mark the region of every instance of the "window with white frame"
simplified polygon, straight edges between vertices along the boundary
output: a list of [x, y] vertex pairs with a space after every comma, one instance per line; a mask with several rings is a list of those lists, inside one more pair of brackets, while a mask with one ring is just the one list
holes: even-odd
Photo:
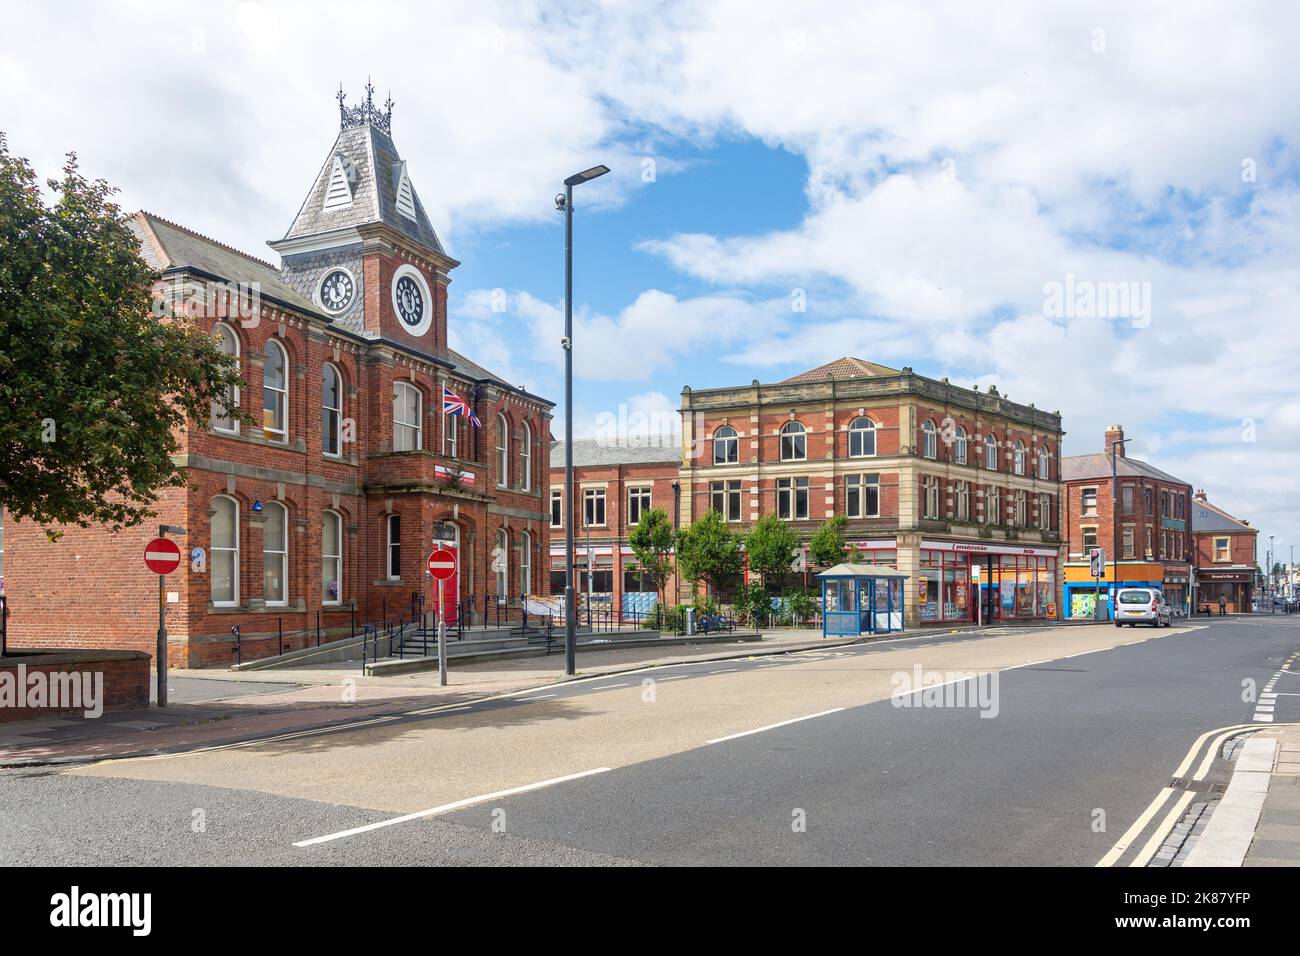
[[1083, 550], [1086, 554], [1090, 549], [1098, 546], [1098, 530], [1097, 526], [1080, 526]]
[[849, 427], [849, 456], [853, 458], [876, 456], [876, 425], [872, 419], [864, 416], [854, 419]]
[[1125, 525], [1122, 533], [1123, 551], [1122, 558], [1131, 559], [1136, 555], [1134, 551], [1135, 545], [1135, 528], [1131, 525]]
[[954, 433], [953, 456], [953, 460], [959, 464], [966, 464], [968, 453], [968, 439], [966, 430], [961, 426], [957, 426]]
[[784, 520], [800, 520], [809, 518], [809, 478], [802, 478], [782, 478], [777, 480], [777, 517]]
[[1013, 470], [1016, 475], [1024, 475], [1026, 464], [1026, 451], [1024, 443], [1018, 439], [1014, 444], [1013, 455]]
[[922, 456], [928, 459], [937, 459], [937, 433], [935, 423], [931, 420], [927, 419], [923, 424], [922, 435]]
[[225, 496], [217, 496], [211, 500], [210, 545], [210, 578], [211, 600], [214, 606], [236, 606], [239, 602], [239, 508], [235, 499]]
[[1213, 540], [1213, 561], [1219, 563], [1224, 563], [1230, 560], [1230, 537], [1215, 537]]
[[651, 486], [637, 486], [628, 488], [627, 523], [629, 527], [634, 526], [639, 522], [643, 514], [651, 509]]
[[321, 552], [322, 560], [321, 567], [322, 605], [339, 605], [342, 601], [342, 576], [343, 570], [342, 549], [343, 531], [341, 514], [331, 511], [324, 511], [322, 521]]
[[419, 389], [408, 381], [394, 381], [393, 386], [393, 448], [394, 452], [419, 451], [422, 447], [422, 395]]
[[957, 481], [955, 485], [955, 515], [957, 520], [966, 521], [970, 520], [970, 487], [967, 481]]
[[879, 476], [875, 474], [851, 474], [846, 477], [846, 516], [852, 518], [861, 518], [876, 517], [880, 515], [880, 485]]
[[401, 516], [397, 514], [389, 514], [386, 520], [386, 577], [390, 580], [399, 580], [401, 576]]
[[449, 413], [443, 415], [443, 456], [454, 459], [459, 457], [459, 421], [461, 416]]
[[715, 431], [713, 441], [713, 461], [714, 465], [733, 464], [738, 462], [738, 434], [735, 428], [724, 425]]
[[521, 594], [527, 595], [532, 593], [531, 571], [532, 567], [531, 554], [531, 536], [528, 531], [521, 532], [520, 561]]
[[521, 426], [519, 463], [520, 467], [519, 485], [521, 490], [527, 491], [531, 489], [531, 463], [532, 459], [531, 450], [532, 439], [531, 426], [525, 421]]
[[1017, 490], [1014, 497], [1013, 518], [1013, 523], [1018, 527], [1025, 527], [1028, 523], [1027, 506], [1027, 493], [1023, 490]]
[[509, 459], [509, 427], [508, 422], [504, 414], [497, 414], [497, 446], [496, 450], [497, 464], [497, 486], [503, 488], [508, 485], [509, 473], [508, 463]]
[[940, 517], [940, 486], [939, 479], [934, 476], [925, 476], [922, 480], [923, 501], [922, 502], [922, 517], [935, 519]]
[[496, 553], [493, 563], [495, 574], [495, 583], [498, 600], [505, 598], [509, 592], [508, 572], [509, 540], [508, 532], [502, 528], [497, 531], [496, 540]]
[[[232, 384], [226, 388], [223, 398], [227, 409], [223, 414], [215, 401], [212, 406], [211, 421], [212, 428], [219, 433], [238, 434], [240, 424], [236, 410], [239, 403], [239, 391], [237, 386]], [[240, 343], [237, 333], [229, 326], [223, 323], [215, 325], [219, 351], [235, 358], [235, 371], [239, 372]]]
[[725, 521], [736, 522], [741, 521], [742, 505], [742, 484], [740, 480], [730, 480], [726, 481], [715, 481], [710, 483], [711, 509], [721, 514]]
[[562, 527], [563, 517], [563, 489], [552, 489], [550, 495], [550, 527], [555, 528]]
[[273, 339], [267, 342], [263, 371], [263, 432], [266, 440], [280, 443], [288, 443], [288, 365], [287, 354], [281, 345]]
[[584, 525], [588, 527], [604, 527], [606, 523], [606, 490], [602, 488], [588, 488], [583, 491], [584, 515]]
[[986, 500], [985, 517], [986, 523], [995, 524], [1002, 524], [1004, 520], [1002, 512], [1001, 494], [999, 487], [991, 486], [987, 489]]
[[279, 502], [267, 502], [263, 508], [263, 598], [266, 606], [285, 606], [287, 602], [287, 509]]
[[322, 368], [322, 452], [329, 456], [341, 456], [342, 388], [342, 380], [338, 370], [332, 363], [325, 363]]
[[998, 470], [998, 442], [996, 436], [990, 433], [984, 437], [985, 459], [985, 468], [991, 470]]
[[806, 428], [799, 422], [791, 421], [783, 425], [780, 431], [780, 459], [784, 461], [806, 460]]
[[1051, 457], [1048, 449], [1046, 445], [1040, 445], [1038, 451], [1038, 470], [1037, 477], [1040, 479], [1049, 479], [1051, 470]]
[[1098, 495], [1098, 490], [1094, 487], [1081, 489], [1080, 514], [1085, 517], [1093, 517], [1097, 516]]

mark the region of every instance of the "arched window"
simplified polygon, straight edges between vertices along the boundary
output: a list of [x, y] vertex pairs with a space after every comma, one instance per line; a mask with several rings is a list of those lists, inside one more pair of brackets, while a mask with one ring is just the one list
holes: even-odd
[[1026, 464], [1025, 446], [1022, 441], [1018, 440], [1014, 444], [1013, 459], [1013, 470], [1016, 475], [1024, 475]]
[[967, 433], [963, 426], [958, 426], [954, 432], [953, 457], [954, 461], [959, 464], [966, 464], [968, 455], [968, 446]]
[[793, 420], [783, 425], [780, 431], [780, 459], [784, 461], [801, 460], [806, 460], [806, 428], [800, 423]]
[[508, 574], [509, 542], [508, 532], [502, 527], [496, 534], [496, 546], [493, 558], [493, 568], [495, 572], [496, 595], [499, 601], [506, 599], [509, 593]]
[[860, 417], [853, 420], [849, 428], [849, 457], [867, 457], [876, 455], [876, 425], [869, 417]]
[[287, 509], [279, 502], [267, 502], [263, 508], [263, 598], [266, 606], [285, 606], [287, 602]]
[[937, 433], [935, 424], [932, 420], [928, 419], [923, 423], [923, 435], [922, 456], [928, 459], [937, 459]]
[[985, 468], [992, 470], [997, 470], [998, 466], [998, 444], [996, 436], [991, 433], [986, 435], [984, 440], [985, 450]]
[[211, 500], [210, 547], [210, 573], [211, 599], [214, 606], [236, 606], [239, 602], [239, 549], [238, 502], [227, 496], [216, 496]]
[[521, 533], [521, 561], [520, 565], [521, 587], [521, 594], [526, 595], [532, 594], [531, 562], [531, 534], [525, 531]]
[[508, 465], [509, 429], [508, 422], [504, 414], [497, 414], [497, 486], [505, 488], [508, 483]]
[[1040, 445], [1038, 451], [1038, 460], [1037, 477], [1041, 479], [1046, 479], [1050, 478], [1051, 464], [1051, 457], [1048, 449], [1046, 445]]
[[525, 421], [521, 425], [520, 448], [520, 490], [528, 491], [531, 487], [531, 426]]
[[341, 376], [334, 364], [326, 363], [322, 369], [322, 450], [324, 454], [332, 456], [341, 456], [342, 382]]
[[422, 395], [419, 389], [409, 382], [395, 381], [393, 385], [393, 450], [397, 452], [410, 451], [419, 451], [422, 447]]
[[267, 440], [282, 443], [288, 443], [288, 367], [287, 354], [282, 346], [273, 339], [267, 342], [263, 373], [263, 431]]
[[342, 575], [343, 571], [342, 548], [343, 532], [341, 515], [330, 510], [323, 513], [321, 554], [322, 558], [322, 605], [337, 605], [342, 602], [343, 586]]
[[713, 464], [718, 465], [738, 463], [738, 434], [735, 428], [725, 425], [715, 430], [713, 442]]
[[[212, 404], [211, 423], [214, 431], [231, 434], [238, 434], [240, 424], [235, 410], [239, 402], [239, 391], [237, 386], [230, 385], [225, 392], [225, 403], [228, 407], [224, 413], [218, 407], [216, 401]], [[230, 326], [220, 323], [215, 326], [220, 351], [235, 358], [236, 372], [239, 368], [240, 344], [236, 333]]]

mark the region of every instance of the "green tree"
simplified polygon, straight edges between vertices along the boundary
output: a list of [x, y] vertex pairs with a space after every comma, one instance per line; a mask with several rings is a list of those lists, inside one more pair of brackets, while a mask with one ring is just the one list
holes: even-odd
[[844, 560], [845, 548], [845, 539], [844, 530], [848, 519], [842, 515], [835, 515], [825, 521], [812, 536], [809, 543], [809, 554], [814, 565], [824, 568], [830, 567]]
[[127, 217], [110, 198], [115, 190], [102, 180], [88, 181], [79, 171], [75, 155], [69, 154], [61, 180], [48, 180], [55, 201], [47, 207], [28, 161], [10, 154], [5, 137], [0, 132], [0, 503], [13, 517], [34, 519], [57, 537], [52, 525], [101, 523], [115, 529], [144, 522], [161, 488], [184, 485], [184, 475], [170, 457], [180, 449], [178, 436], [189, 422], [207, 422], [212, 405], [239, 382], [234, 360], [220, 353], [214, 339], [190, 319], [155, 315], [152, 283], [156, 277], [142, 259]]
[[745, 550], [751, 571], [762, 575], [765, 584], [772, 583], [782, 576], [790, 572], [796, 553], [800, 547], [799, 537], [789, 524], [773, 515], [767, 515], [756, 523], [745, 538]]
[[675, 536], [671, 521], [664, 510], [656, 508], [642, 512], [637, 524], [629, 534], [629, 544], [637, 559], [640, 570], [652, 580], [659, 594], [659, 601], [662, 606], [666, 584], [672, 572]]
[[692, 583], [704, 581], [707, 586], [717, 589], [738, 573], [742, 564], [739, 538], [731, 530], [717, 511], [709, 511], [699, 519], [677, 532], [676, 540], [678, 568], [682, 575]]

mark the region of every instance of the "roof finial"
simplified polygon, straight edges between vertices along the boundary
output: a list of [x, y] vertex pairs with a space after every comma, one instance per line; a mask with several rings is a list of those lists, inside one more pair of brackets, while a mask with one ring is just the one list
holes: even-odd
[[341, 82], [337, 95], [340, 111], [340, 128], [344, 130], [368, 124], [391, 136], [391, 119], [393, 104], [390, 93], [383, 111], [375, 107], [373, 98], [374, 88], [369, 78], [365, 87], [366, 95], [364, 103], [354, 107], [347, 107]]

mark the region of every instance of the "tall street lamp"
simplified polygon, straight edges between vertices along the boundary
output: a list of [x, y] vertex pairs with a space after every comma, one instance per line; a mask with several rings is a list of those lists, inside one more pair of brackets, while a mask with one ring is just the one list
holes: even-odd
[[1118, 579], [1119, 537], [1117, 469], [1117, 449], [1127, 443], [1131, 439], [1125, 438], [1112, 441], [1110, 446], [1112, 469], [1112, 579], [1108, 593], [1108, 604], [1110, 605], [1111, 617], [1114, 621], [1116, 609], [1111, 600], [1110, 595], [1118, 591], [1119, 584]]
[[565, 472], [564, 497], [568, 518], [565, 523], [566, 558], [565, 585], [565, 674], [571, 676], [576, 673], [576, 618], [574, 578], [574, 544], [573, 525], [576, 513], [573, 494], [573, 389], [572, 366], [572, 255], [573, 215], [572, 193], [573, 187], [604, 175], [610, 171], [606, 165], [597, 165], [564, 179], [565, 192], [556, 196], [556, 208], [565, 214], [565, 325], [562, 345], [565, 355]]

